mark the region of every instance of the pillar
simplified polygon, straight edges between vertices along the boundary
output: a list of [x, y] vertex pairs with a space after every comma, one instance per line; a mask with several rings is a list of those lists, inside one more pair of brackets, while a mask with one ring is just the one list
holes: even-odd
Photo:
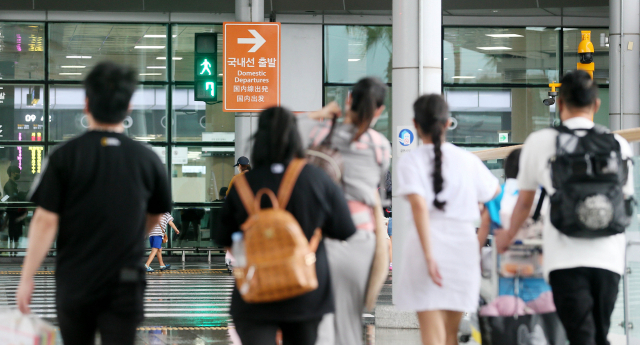
[[[259, 113], [235, 113], [235, 156], [236, 162], [239, 157], [244, 156], [251, 158], [251, 137], [257, 128], [258, 119]], [[260, 22], [264, 21], [264, 0], [236, 0], [235, 5], [235, 18], [237, 22]]]
[[[394, 151], [393, 156], [393, 172], [401, 171], [402, 167], [398, 165], [401, 153], [398, 138], [398, 126], [413, 126], [413, 104], [419, 95], [420, 90], [424, 93], [434, 93], [441, 94], [442, 90], [441, 70], [442, 20], [441, 0], [393, 0], [393, 55], [392, 126], [394, 135], [392, 138]], [[398, 181], [396, 173], [393, 173], [393, 182], [396, 187], [392, 197], [394, 217], [393, 258], [394, 271], [402, 271], [403, 264], [402, 255], [404, 240], [413, 220], [409, 203], [402, 197], [396, 195]], [[391, 327], [404, 327], [397, 323], [387, 325]], [[403, 317], [396, 317], [395, 321], [402, 321]], [[394, 283], [394, 299], [397, 290]], [[420, 24], [419, 16], [422, 16], [422, 24]], [[414, 324], [407, 319], [407, 324]], [[422, 35], [418, 34], [422, 27]], [[418, 43], [422, 37], [422, 45]], [[390, 318], [384, 321], [394, 321]], [[421, 58], [420, 49], [423, 53]]]
[[[609, 122], [612, 130], [640, 127], [640, 85], [638, 81], [640, 74], [640, 47], [639, 43], [640, 31], [640, 3], [636, 1], [610, 0], [610, 75], [609, 94], [610, 98], [609, 107], [610, 115]], [[635, 154], [638, 154], [638, 146], [634, 145]]]

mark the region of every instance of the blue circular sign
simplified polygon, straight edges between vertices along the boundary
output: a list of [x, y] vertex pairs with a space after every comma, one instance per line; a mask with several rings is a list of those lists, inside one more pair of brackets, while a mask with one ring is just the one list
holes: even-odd
[[412, 144], [414, 141], [414, 135], [412, 131], [408, 129], [404, 129], [400, 131], [399, 136], [399, 141], [400, 145], [404, 146], [408, 146]]

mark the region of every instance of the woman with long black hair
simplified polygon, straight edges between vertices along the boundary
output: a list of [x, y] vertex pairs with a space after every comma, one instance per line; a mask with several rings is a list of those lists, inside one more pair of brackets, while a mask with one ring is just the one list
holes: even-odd
[[403, 264], [395, 269], [398, 292], [394, 290], [394, 302], [397, 308], [417, 312], [423, 345], [457, 345], [457, 332], [463, 312], [476, 310], [481, 280], [479, 246], [474, 223], [480, 216], [478, 205], [494, 198], [500, 191], [498, 180], [487, 168], [478, 157], [445, 141], [450, 122], [448, 105], [440, 95], [424, 95], [414, 103], [414, 123], [423, 145], [401, 157], [396, 170], [399, 177], [397, 193], [406, 197], [411, 205], [413, 220], [409, 228], [403, 229], [406, 233], [401, 254]]
[[[331, 139], [332, 147], [338, 150], [343, 158], [344, 166], [342, 185], [353, 221], [358, 231], [345, 242], [326, 240], [332, 277], [332, 284], [336, 301], [336, 308], [334, 324], [335, 336], [335, 345], [351, 345], [362, 344], [362, 313], [364, 309], [368, 283], [376, 248], [376, 220], [374, 214], [380, 191], [384, 191], [386, 176], [390, 162], [390, 143], [383, 135], [371, 128], [380, 117], [385, 109], [384, 102], [388, 89], [386, 85], [377, 78], [364, 78], [356, 83], [348, 96], [343, 123], [336, 124]], [[335, 101], [319, 111], [299, 116], [300, 129], [304, 136], [315, 144], [321, 143], [330, 132], [330, 125], [326, 122], [319, 122], [320, 119], [331, 119], [343, 113]], [[328, 332], [326, 327], [323, 322], [322, 333]]]
[[[317, 249], [315, 262], [318, 288], [300, 296], [276, 302], [262, 303], [248, 303], [243, 300], [236, 285], [233, 291], [230, 313], [243, 345], [275, 345], [276, 331], [281, 328], [285, 344], [300, 345], [313, 345], [316, 341], [318, 325], [325, 314], [333, 312], [334, 306], [325, 247], [321, 241]], [[308, 241], [313, 235], [315, 230], [321, 228], [324, 236], [344, 240], [355, 232], [344, 196], [339, 187], [320, 169], [310, 165], [305, 165], [296, 181], [286, 208], [297, 220]], [[277, 192], [287, 167], [293, 160], [304, 158], [304, 152], [298, 131], [295, 116], [289, 111], [280, 107], [268, 108], [260, 114], [258, 129], [254, 137], [252, 160], [254, 168], [244, 174], [253, 194], [264, 187]], [[226, 247], [232, 247], [232, 233], [241, 231], [240, 226], [247, 220], [248, 215], [239, 196], [236, 183], [231, 188], [222, 210], [221, 219], [221, 230], [217, 235], [216, 242]], [[269, 207], [268, 197], [263, 199], [262, 207]]]

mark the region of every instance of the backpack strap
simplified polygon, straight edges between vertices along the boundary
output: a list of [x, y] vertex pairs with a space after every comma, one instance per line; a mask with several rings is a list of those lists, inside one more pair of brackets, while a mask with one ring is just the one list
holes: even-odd
[[302, 170], [307, 162], [305, 159], [293, 159], [290, 163], [285, 172], [279, 188], [277, 193], [279, 205], [282, 210], [286, 209], [296, 182]]
[[255, 213], [254, 202], [255, 196], [249, 185], [245, 175], [241, 174], [236, 177], [234, 181], [234, 185], [237, 191], [241, 201], [243, 204], [249, 216], [253, 215]]
[[546, 189], [542, 188], [542, 190], [540, 194], [538, 203], [534, 212], [532, 218], [536, 223], [539, 219], [541, 214], [541, 210], [546, 196]]

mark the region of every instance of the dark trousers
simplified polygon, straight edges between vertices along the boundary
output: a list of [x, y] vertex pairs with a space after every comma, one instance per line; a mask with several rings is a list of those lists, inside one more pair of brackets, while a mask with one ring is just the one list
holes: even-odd
[[617, 297], [620, 278], [619, 274], [603, 269], [581, 267], [551, 271], [549, 281], [551, 286], [558, 315], [565, 329], [571, 345], [609, 345], [607, 338], [610, 326], [611, 317]]
[[235, 327], [243, 345], [276, 345], [276, 334], [278, 329], [282, 330], [283, 341], [283, 345], [314, 345], [316, 341], [319, 323], [321, 319], [297, 322], [286, 322], [243, 320], [234, 319]]
[[100, 331], [101, 345], [134, 345], [137, 327], [143, 319], [143, 304], [144, 282], [120, 284], [110, 296], [86, 303], [65, 301], [58, 295], [57, 309], [58, 321], [62, 338], [65, 345], [93, 345], [95, 341], [96, 331]]

